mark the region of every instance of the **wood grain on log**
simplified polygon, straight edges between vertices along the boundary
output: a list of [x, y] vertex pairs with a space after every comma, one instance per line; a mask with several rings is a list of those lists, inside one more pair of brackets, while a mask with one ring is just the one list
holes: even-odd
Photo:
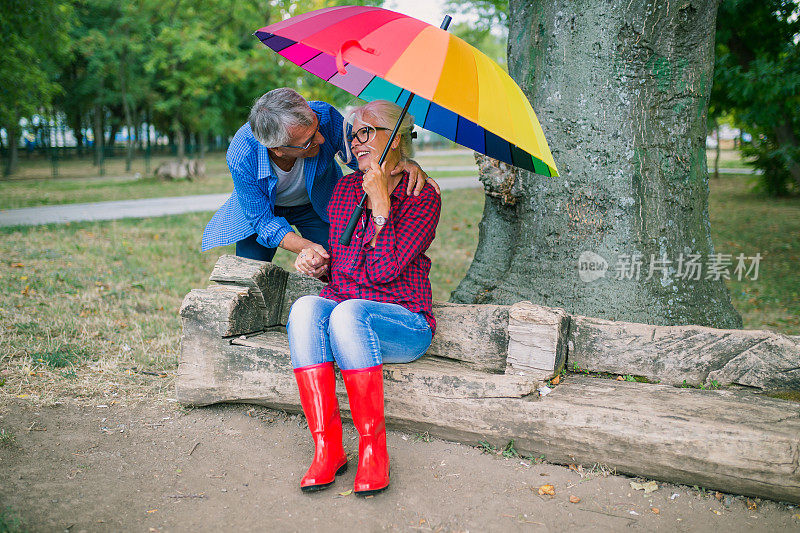
[[507, 352], [508, 372], [523, 372], [542, 380], [548, 380], [560, 373], [565, 363], [567, 352], [567, 337], [569, 318], [563, 309], [540, 306], [524, 301], [512, 305], [509, 312], [508, 332], [509, 338]]
[[203, 289], [194, 289], [184, 298], [180, 311], [182, 317], [196, 322], [204, 329], [216, 332], [217, 336], [222, 337], [245, 334], [264, 330], [262, 308], [256, 297], [248, 288], [236, 286], [218, 285]]
[[800, 389], [800, 344], [796, 338], [761, 330], [727, 330], [696, 326], [658, 326], [625, 322], [617, 322], [573, 315], [569, 331], [569, 364], [584, 370], [643, 376], [651, 380], [671, 384], [710, 385], [713, 380], [722, 386], [739, 385], [765, 390]]
[[[458, 363], [423, 360], [405, 365], [385, 365], [387, 423], [394, 428], [428, 432], [440, 437], [476, 445], [481, 440], [501, 447], [513, 439], [517, 451], [545, 455], [550, 462], [592, 464], [601, 462], [623, 473], [800, 503], [800, 409], [793, 403], [731, 391], [708, 391], [571, 376], [544, 399], [528, 393], [529, 383], [495, 381], [519, 377], [475, 372]], [[276, 330], [245, 339], [221, 339], [188, 317], [177, 383], [178, 400], [184, 404], [203, 405], [219, 402], [248, 402], [291, 411], [301, 411], [284, 332]], [[340, 382], [338, 388], [343, 415], [348, 416], [345, 389]]]
[[[384, 375], [386, 386], [404, 394], [418, 394], [417, 388], [424, 395], [434, 395], [445, 398], [462, 398], [521, 397], [534, 393], [538, 385], [537, 380], [527, 376], [509, 376], [477, 371], [449, 360], [431, 356], [425, 356], [412, 364], [384, 364]], [[232, 339], [230, 343], [237, 345], [275, 350], [279, 349], [284, 350], [288, 358], [289, 350], [286, 332], [274, 329], [262, 334], [241, 338]]]
[[289, 271], [288, 275], [280, 318], [280, 323], [285, 325], [288, 321], [288, 317], [292, 304], [299, 298], [306, 295], [318, 295], [326, 284], [315, 278]]
[[506, 354], [508, 343], [507, 331], [509, 306], [497, 305], [469, 305], [434, 302], [433, 313], [437, 322], [437, 329], [427, 354], [460, 361], [475, 369], [498, 373], [504, 372], [506, 368]]
[[210, 280], [221, 284], [232, 285], [238, 285], [250, 288], [262, 308], [265, 328], [280, 324], [281, 314], [288, 273], [273, 263], [254, 260], [233, 255], [224, 255], [219, 258], [210, 276]]

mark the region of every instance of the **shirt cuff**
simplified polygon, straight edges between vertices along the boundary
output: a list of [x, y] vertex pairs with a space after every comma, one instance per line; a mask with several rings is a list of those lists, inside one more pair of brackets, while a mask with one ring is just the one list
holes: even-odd
[[387, 253], [391, 252], [394, 247], [395, 237], [395, 230], [392, 218], [392, 212], [387, 218], [386, 223], [378, 235], [374, 247], [370, 246], [368, 241], [364, 245], [368, 253], [368, 257], [369, 261], [374, 262], [385, 256]]
[[[281, 219], [273, 219], [272, 223], [266, 228], [270, 233], [266, 237], [259, 233], [256, 241], [268, 248], [277, 248], [287, 233], [293, 232], [292, 228], [285, 219], [279, 218]], [[275, 229], [274, 226], [278, 226]]]

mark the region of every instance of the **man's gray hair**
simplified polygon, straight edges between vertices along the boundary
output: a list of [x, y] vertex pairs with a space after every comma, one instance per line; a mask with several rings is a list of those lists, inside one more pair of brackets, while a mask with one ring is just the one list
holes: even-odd
[[298, 93], [290, 88], [283, 87], [269, 91], [255, 101], [249, 116], [249, 123], [256, 140], [268, 148], [273, 148], [289, 144], [290, 138], [288, 129], [299, 126], [309, 126], [314, 123], [314, 114], [306, 100]]

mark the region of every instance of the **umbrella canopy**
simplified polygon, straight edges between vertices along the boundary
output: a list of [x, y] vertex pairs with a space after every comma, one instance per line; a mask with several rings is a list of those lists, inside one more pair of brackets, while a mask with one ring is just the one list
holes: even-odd
[[418, 125], [492, 158], [547, 176], [557, 176], [558, 172], [538, 120], [526, 96], [509, 75], [486, 55], [452, 34], [411, 17], [382, 8], [361, 6], [341, 6], [321, 9], [290, 18], [260, 29], [254, 34], [267, 46], [283, 57], [322, 79], [366, 101], [381, 99], [404, 105], [410, 93], [415, 94], [409, 110]]

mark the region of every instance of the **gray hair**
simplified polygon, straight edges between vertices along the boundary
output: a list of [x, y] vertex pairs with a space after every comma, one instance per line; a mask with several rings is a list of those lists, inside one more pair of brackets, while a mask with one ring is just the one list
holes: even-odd
[[[386, 100], [375, 100], [364, 105], [352, 109], [346, 116], [343, 124], [346, 150], [346, 163], [353, 158], [347, 138], [348, 126], [352, 126], [356, 119], [375, 127], [384, 127], [392, 130], [396, 124], [402, 112], [402, 108], [396, 104]], [[397, 134], [400, 141], [399, 147], [401, 159], [412, 157], [413, 151], [412, 138], [411, 134], [414, 126], [414, 117], [407, 113], [404, 117]], [[364, 114], [368, 114], [374, 119], [372, 123], [364, 119]]]
[[314, 114], [308, 103], [301, 95], [291, 88], [284, 87], [269, 91], [255, 101], [249, 116], [249, 123], [254, 136], [260, 143], [269, 148], [273, 148], [289, 144], [290, 139], [289, 128], [300, 126], [309, 126], [314, 123]]

